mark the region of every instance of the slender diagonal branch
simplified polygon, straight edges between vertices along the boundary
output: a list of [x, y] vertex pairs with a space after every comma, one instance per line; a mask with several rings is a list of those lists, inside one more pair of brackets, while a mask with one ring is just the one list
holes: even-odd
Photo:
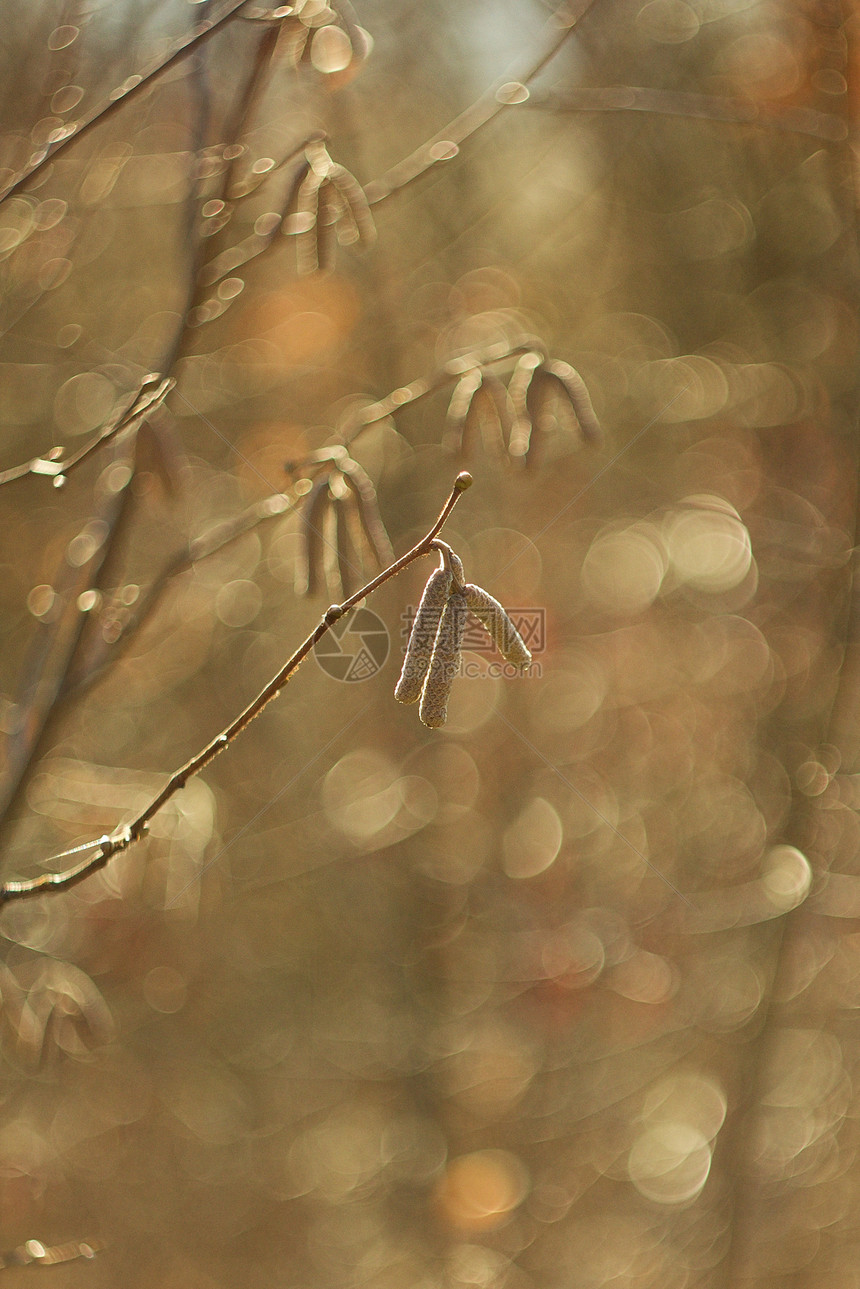
[[[29, 716], [10, 734], [6, 744], [4, 772], [0, 784], [0, 826], [7, 820], [25, 786], [35, 759], [54, 725], [63, 699], [69, 670], [78, 654], [85, 631], [87, 618], [75, 602], [85, 589], [97, 588], [102, 574], [107, 573], [125, 539], [135, 508], [135, 496], [130, 486], [130, 470], [121, 488], [101, 496], [91, 519], [105, 526], [105, 538], [82, 566], [76, 567], [64, 556], [56, 571], [53, 584], [57, 614], [40, 623], [26, 656], [19, 688], [19, 702]], [[123, 463], [125, 446], [124, 441], [117, 441], [116, 463]]]
[[96, 434], [94, 438], [69, 457], [63, 458], [61, 449], [56, 449], [45, 457], [38, 457], [0, 473], [0, 486], [25, 477], [30, 474], [47, 476], [53, 479], [54, 486], [61, 486], [70, 473], [101, 447], [133, 426], [137, 428], [144, 418], [155, 410], [162, 402], [175, 383], [174, 379], [153, 374], [146, 377], [130, 405]]
[[836, 141], [847, 138], [847, 126], [839, 116], [802, 107], [789, 107], [766, 112], [751, 99], [710, 95], [637, 86], [616, 86], [554, 90], [538, 95], [531, 95], [524, 107], [558, 113], [574, 113], [635, 112], [703, 119], [728, 123], [749, 124]]
[[151, 820], [186, 783], [226, 749], [282, 690], [317, 643], [347, 611], [413, 562], [434, 550], [433, 542], [445, 523], [460, 496], [472, 483], [472, 477], [464, 471], [458, 476], [446, 501], [433, 525], [416, 545], [342, 603], [330, 606], [314, 629], [271, 680], [231, 723], [171, 776], [161, 790], [137, 816], [112, 834], [54, 856], [47, 862], [54, 864], [73, 855], [92, 850], [97, 851], [70, 868], [25, 880], [4, 882], [0, 888], [0, 906], [10, 901], [67, 889], [104, 867], [113, 856], [126, 850], [145, 834]]
[[477, 350], [463, 357], [452, 359], [430, 376], [421, 377], [395, 389], [383, 398], [350, 410], [342, 427], [342, 445], [348, 449], [368, 427], [392, 417], [405, 408], [455, 383], [470, 369], [489, 368], [524, 353], [535, 351], [545, 352], [544, 344], [535, 336], [524, 336], [515, 344], [503, 342]]
[[[505, 94], [508, 86], [527, 86], [557, 54], [578, 23], [595, 1], [588, 0], [580, 5], [562, 5], [543, 27], [543, 48], [518, 75], [507, 75], [498, 79], [469, 107], [407, 157], [390, 169], [378, 179], [365, 186], [365, 195], [369, 205], [377, 204], [406, 186], [441, 161], [449, 159], [462, 144], [507, 107], [515, 106], [528, 98], [528, 94]], [[454, 144], [454, 152], [444, 146]]]
[[214, 15], [198, 23], [190, 34], [179, 39], [163, 54], [114, 89], [93, 111], [33, 155], [25, 168], [16, 175], [0, 193], [0, 203], [23, 187], [28, 180], [74, 140], [78, 139], [97, 123], [104, 120], [149, 84], [151, 80], [216, 33], [218, 29], [235, 16], [247, 0], [227, 0]]

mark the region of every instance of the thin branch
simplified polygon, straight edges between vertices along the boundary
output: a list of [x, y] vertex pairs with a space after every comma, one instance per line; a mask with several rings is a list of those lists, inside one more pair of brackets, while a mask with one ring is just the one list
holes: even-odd
[[532, 109], [560, 112], [641, 112], [742, 124], [754, 124], [773, 129], [836, 141], [847, 138], [847, 126], [839, 116], [799, 107], [791, 107], [765, 112], [752, 100], [739, 97], [716, 96], [627, 85], [554, 91], [532, 96], [522, 105]]
[[[200, 186], [195, 165], [189, 173], [188, 216], [185, 238], [189, 251], [186, 293], [178, 324], [161, 363], [162, 370], [169, 373], [174, 371], [178, 362], [186, 356], [193, 328], [201, 319], [196, 317], [204, 300], [207, 286], [218, 277], [206, 279], [205, 270], [212, 261], [210, 241], [230, 219], [232, 213], [229, 198], [235, 167], [245, 149], [240, 145], [236, 156], [231, 158], [222, 173], [218, 196], [210, 199], [220, 214], [218, 218], [205, 220], [205, 228], [200, 229]], [[236, 146], [259, 94], [259, 83], [270, 63], [272, 48], [270, 31], [266, 30], [261, 35], [251, 69], [242, 87], [225, 130], [229, 146]], [[228, 272], [244, 260], [241, 255], [238, 260], [231, 260], [224, 272]]]
[[[146, 377], [131, 404], [115, 419], [111, 421], [91, 440], [70, 457], [62, 458], [62, 449], [56, 448], [44, 457], [38, 457], [0, 473], [0, 486], [31, 475], [43, 475], [52, 478], [55, 487], [60, 487], [71, 472], [102, 446], [142, 420], [161, 404], [176, 382], [172, 379], [155, 374]], [[147, 388], [157, 382], [155, 389]]]
[[[284, 189], [272, 204], [272, 212], [276, 217], [264, 232], [255, 231], [208, 258], [201, 257], [199, 267], [195, 267], [195, 282], [204, 311], [206, 307], [201, 288], [211, 288], [228, 274], [232, 274], [271, 248], [283, 234], [283, 222], [296, 195], [297, 188], [307, 171], [309, 164], [304, 158], [293, 173], [287, 173]], [[284, 178], [284, 173], [291, 162], [297, 161], [315, 145], [324, 144], [327, 137], [323, 131], [317, 130], [311, 132], [303, 142], [289, 151], [260, 180], [270, 182], [275, 177]], [[236, 195], [231, 195], [232, 179], [228, 177], [222, 187], [221, 200], [225, 208], [230, 206]], [[195, 327], [210, 319], [198, 315], [190, 320]], [[247, 185], [248, 181], [243, 181], [246, 186], [238, 196], [245, 196], [251, 190]], [[228, 218], [221, 227], [229, 226]]]
[[5, 882], [0, 887], [0, 906], [9, 901], [67, 889], [104, 867], [113, 856], [126, 850], [144, 835], [151, 820], [186, 783], [226, 749], [281, 691], [316, 644], [347, 611], [413, 562], [432, 551], [434, 540], [444, 525], [459, 497], [472, 483], [472, 477], [464, 471], [457, 477], [450, 494], [433, 525], [419, 542], [386, 569], [342, 603], [330, 606], [316, 627], [257, 696], [228, 726], [171, 776], [163, 788], [133, 820], [112, 834], [54, 856], [48, 862], [52, 864], [82, 851], [96, 849], [98, 853], [81, 861], [72, 868], [26, 880]]
[[121, 634], [113, 643], [109, 653], [79, 675], [73, 672], [69, 673], [62, 697], [63, 704], [79, 698], [93, 686], [109, 667], [122, 656], [136, 635], [151, 617], [174, 578], [190, 570], [203, 560], [209, 558], [269, 520], [281, 516], [296, 505], [285, 493], [275, 493], [247, 507], [240, 515], [216, 525], [170, 557], [158, 575], [135, 604], [136, 612], [124, 623]]
[[527, 100], [528, 92], [524, 89], [556, 55], [595, 0], [588, 0], [574, 11], [573, 5], [562, 5], [543, 27], [544, 48], [517, 76], [507, 75], [496, 80], [474, 103], [431, 138], [378, 179], [365, 186], [365, 195], [369, 205], [377, 204], [415, 180], [435, 165], [454, 156], [462, 144], [507, 107], [515, 106]]
[[81, 1258], [91, 1259], [106, 1246], [98, 1239], [84, 1241], [77, 1240], [54, 1246], [45, 1246], [41, 1241], [30, 1239], [20, 1246], [7, 1252], [0, 1253], [0, 1270], [26, 1266], [51, 1266]]
[[544, 346], [536, 337], [527, 336], [513, 345], [503, 342], [449, 361], [432, 376], [420, 378], [397, 388], [381, 399], [351, 410], [347, 415], [342, 442], [344, 447], [349, 448], [366, 428], [392, 417], [405, 408], [457, 382], [469, 370], [491, 367], [524, 353], [535, 351], [545, 354]]
[[[279, 24], [264, 28], [259, 41], [251, 70], [223, 135], [229, 143], [238, 144], [239, 138], [264, 94], [268, 76], [271, 72], [273, 57], [277, 46], [280, 29]], [[244, 148], [229, 159], [222, 183], [222, 199], [226, 202], [231, 196], [238, 162], [244, 155]]]
[[[94, 659], [79, 658], [76, 651], [52, 700], [50, 720], [40, 731], [30, 750], [28, 765], [38, 757], [66, 707], [89, 691], [128, 649], [139, 632], [152, 617], [175, 578], [181, 575], [274, 518], [280, 517], [306, 498], [282, 492], [273, 494], [247, 507], [240, 515], [219, 523], [172, 555], [135, 605], [135, 612], [125, 621], [120, 635]], [[460, 380], [464, 371], [493, 366], [524, 353], [544, 349], [535, 337], [525, 337], [517, 346], [500, 344], [449, 362], [434, 375], [397, 388], [381, 400], [364, 405], [348, 419], [343, 442], [313, 453], [301, 463], [288, 463], [286, 468], [291, 472], [301, 469], [303, 479], [314, 482], [335, 453], [344, 452], [367, 428], [397, 414], [400, 410]], [[20, 771], [14, 792], [18, 795], [29, 771], [26, 764]], [[14, 803], [7, 796], [3, 814], [7, 817]]]
[[[130, 486], [132, 475], [130, 469], [119, 490], [105, 490], [90, 521], [104, 525], [106, 535], [80, 567], [64, 556], [58, 567], [53, 586], [55, 615], [41, 621], [26, 656], [19, 691], [19, 708], [27, 712], [27, 718], [9, 735], [3, 779], [0, 783], [0, 821], [6, 821], [24, 788], [33, 763], [56, 720], [58, 708], [65, 690], [68, 673], [78, 655], [88, 617], [75, 603], [83, 590], [98, 587], [101, 571], [110, 565], [129, 522], [136, 501]], [[117, 441], [116, 464], [123, 463], [124, 441]]]
[[78, 139], [94, 125], [104, 120], [148, 84], [151, 80], [213, 35], [242, 8], [247, 0], [228, 0], [215, 15], [196, 24], [190, 36], [182, 37], [169, 47], [166, 53], [155, 59], [140, 72], [130, 76], [110, 93], [89, 115], [65, 128], [63, 133], [31, 156], [29, 164], [0, 191], [0, 203], [24, 186], [28, 180], [74, 140]]

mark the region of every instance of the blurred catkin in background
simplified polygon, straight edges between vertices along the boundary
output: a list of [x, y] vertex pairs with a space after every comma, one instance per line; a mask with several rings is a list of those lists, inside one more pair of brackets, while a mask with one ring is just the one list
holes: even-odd
[[[444, 730], [429, 730], [391, 697], [429, 565], [410, 569], [370, 598], [390, 645], [378, 674], [343, 682], [312, 660], [226, 754], [172, 798], [141, 842], [69, 892], [6, 904], [0, 915], [0, 1220], [7, 1278], [69, 1286], [327, 1289], [857, 1289], [860, 946], [860, 711], [852, 586], [857, 464], [856, 9], [764, 0], [597, 0], [557, 11], [541, 0], [254, 4], [4, 1], [0, 50], [0, 470], [13, 473], [0, 488], [0, 700], [3, 878], [39, 875], [47, 857], [117, 829], [252, 698], [350, 581], [423, 535], [464, 462], [477, 479], [443, 535], [528, 636], [535, 665], [520, 678], [469, 628]], [[125, 415], [159, 389], [146, 420]]]

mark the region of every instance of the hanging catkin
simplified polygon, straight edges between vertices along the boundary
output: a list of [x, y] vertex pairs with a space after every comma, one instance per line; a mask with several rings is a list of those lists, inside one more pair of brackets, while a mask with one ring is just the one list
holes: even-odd
[[339, 494], [334, 497], [333, 507], [335, 518], [336, 569], [337, 575], [334, 592], [338, 600], [348, 598], [356, 588], [357, 583], [355, 553], [351, 546], [350, 527], [350, 511], [355, 504], [352, 494], [347, 491], [345, 495]]
[[431, 659], [441, 617], [452, 585], [452, 575], [448, 568], [440, 567], [431, 574], [425, 586], [417, 611], [407, 647], [402, 670], [395, 691], [395, 698], [402, 703], [415, 703], [420, 696]]
[[323, 543], [323, 529], [325, 512], [330, 502], [328, 476], [316, 480], [303, 508], [300, 556], [296, 565], [295, 589], [297, 596], [316, 595], [324, 578]]
[[455, 552], [449, 547], [445, 546], [443, 550], [443, 558], [446, 565], [452, 572], [453, 579], [452, 588], [458, 591], [462, 591], [465, 583], [465, 576], [463, 564]]
[[500, 603], [486, 591], [474, 584], [466, 584], [463, 589], [463, 597], [469, 609], [487, 630], [502, 655], [507, 662], [519, 667], [527, 667], [531, 661], [531, 655], [522, 638], [508, 615]]
[[456, 591], [449, 596], [440, 621], [429, 668], [421, 695], [419, 714], [421, 721], [430, 728], [438, 728], [445, 724], [447, 717], [447, 705], [454, 679], [459, 667], [461, 645], [467, 619], [467, 607], [464, 593]]

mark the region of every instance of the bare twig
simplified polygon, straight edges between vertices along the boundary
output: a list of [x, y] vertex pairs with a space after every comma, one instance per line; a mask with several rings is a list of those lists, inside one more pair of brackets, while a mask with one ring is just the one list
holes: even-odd
[[[120, 633], [106, 641], [103, 630], [104, 614], [96, 622], [94, 610], [88, 614], [78, 610], [77, 624], [66, 647], [65, 660], [48, 690], [49, 699], [38, 720], [27, 726], [27, 744], [11, 756], [6, 767], [6, 781], [0, 792], [0, 820], [8, 820], [20, 800], [35, 766], [50, 745], [54, 732], [68, 707], [87, 693], [126, 652], [142, 627], [150, 620], [175, 577], [193, 568], [198, 562], [215, 554], [271, 518], [278, 517], [290, 508], [291, 502], [285, 494], [275, 494], [247, 508], [241, 515], [215, 526], [174, 555], [135, 604], [135, 612], [120, 621]], [[95, 592], [107, 585], [106, 566], [113, 563], [118, 544], [114, 528], [103, 551], [105, 558], [99, 571], [90, 566], [87, 581]], [[37, 656], [28, 670], [37, 681], [46, 664], [50, 641], [40, 642]], [[61, 587], [55, 590], [59, 598], [69, 598]], [[123, 525], [128, 520], [127, 506], [122, 515]], [[127, 486], [122, 495], [130, 495]]]
[[46, 1246], [40, 1241], [31, 1239], [14, 1249], [0, 1254], [0, 1270], [26, 1266], [50, 1266], [82, 1258], [91, 1259], [106, 1246], [98, 1239], [84, 1241], [76, 1240], [53, 1246]]
[[497, 79], [476, 101], [421, 146], [363, 189], [369, 206], [373, 206], [402, 189], [436, 165], [454, 157], [462, 144], [507, 107], [524, 106], [561, 111], [603, 112], [608, 111], [635, 111], [765, 125], [773, 129], [839, 141], [847, 137], [846, 123], [834, 115], [793, 106], [767, 115], [750, 100], [627, 86], [547, 92], [537, 97], [526, 88], [558, 51], [591, 4], [586, 4], [575, 14], [565, 5], [551, 16], [544, 29], [547, 42], [541, 54], [519, 75]]
[[[200, 206], [200, 186], [194, 169], [189, 180], [189, 215], [187, 239], [191, 248], [186, 297], [178, 325], [162, 362], [164, 372], [172, 372], [181, 358], [185, 356], [191, 341], [192, 329], [219, 315], [225, 306], [217, 297], [206, 300], [207, 290], [217, 281], [266, 249], [274, 239], [277, 224], [265, 238], [254, 234], [218, 253], [213, 253], [212, 243], [220, 232], [232, 222], [234, 198], [251, 190], [247, 183], [242, 193], [238, 191], [236, 168], [247, 150], [239, 141], [259, 101], [269, 73], [277, 37], [277, 29], [262, 31], [253, 63], [225, 128], [226, 145], [222, 155], [228, 160], [223, 169], [218, 191]], [[283, 158], [280, 165], [285, 165], [301, 152], [303, 145]]]
[[[309, 168], [307, 152], [326, 141], [324, 131], [313, 131], [302, 143], [285, 154], [260, 180], [270, 182], [293, 162], [299, 163], [288, 175], [283, 191], [272, 202], [272, 218], [264, 232], [256, 229], [247, 236], [207, 258], [195, 272], [195, 280], [201, 288], [213, 286], [223, 278], [260, 256], [273, 245], [284, 228], [284, 220], [295, 203], [299, 188]], [[229, 174], [222, 189], [222, 196], [214, 202], [227, 207], [238, 196], [244, 196], [250, 191], [247, 180], [242, 181], [244, 185], [242, 192], [238, 193], [231, 188], [232, 179]], [[207, 319], [205, 314], [206, 306], [204, 301], [203, 312], [192, 319], [196, 326]], [[221, 221], [216, 232], [229, 221], [222, 212], [216, 217]]]
[[145, 834], [150, 821], [179, 790], [230, 745], [250, 723], [281, 691], [316, 644], [348, 610], [417, 559], [431, 552], [434, 540], [444, 525], [459, 497], [472, 483], [471, 475], [464, 472], [457, 477], [450, 494], [434, 524], [416, 545], [342, 603], [330, 606], [316, 627], [256, 697], [228, 726], [171, 776], [163, 788], [133, 820], [113, 833], [52, 857], [48, 862], [53, 864], [74, 854], [95, 849], [97, 853], [82, 860], [71, 868], [25, 880], [4, 882], [0, 888], [0, 905], [10, 901], [67, 889], [104, 867], [113, 856], [126, 850]]
[[622, 85], [618, 86], [556, 90], [530, 95], [527, 108], [560, 112], [638, 112], [703, 119], [729, 123], [754, 124], [790, 133], [796, 133], [837, 141], [846, 139], [847, 133], [845, 122], [838, 116], [800, 107], [785, 107], [767, 112], [751, 99], [709, 95], [644, 87]]
[[38, 457], [0, 473], [0, 486], [31, 475], [43, 475], [52, 478], [55, 487], [61, 486], [70, 473], [104, 444], [138, 424], [160, 404], [176, 383], [173, 379], [154, 374], [146, 377], [130, 405], [120, 415], [107, 423], [93, 439], [68, 458], [62, 458], [62, 449], [56, 448], [44, 457]]
[[[112, 560], [134, 505], [134, 497], [129, 485], [133, 476], [130, 467], [124, 474], [120, 487], [105, 489], [90, 523], [78, 537], [84, 536], [94, 523], [102, 530], [92, 541], [92, 551], [82, 565], [63, 557], [54, 581], [54, 616], [41, 622], [25, 663], [20, 690], [20, 706], [29, 715], [8, 740], [4, 780], [0, 788], [0, 819], [6, 819], [20, 795], [28, 774], [56, 719], [65, 690], [68, 674], [78, 655], [88, 616], [75, 603], [81, 591], [98, 586], [100, 573]], [[123, 464], [126, 458], [117, 455], [116, 464]], [[116, 447], [125, 453], [124, 439]], [[51, 675], [45, 674], [52, 663]]]
[[451, 159], [462, 144], [507, 107], [518, 105], [528, 99], [526, 87], [543, 69], [559, 51], [577, 23], [595, 0], [587, 0], [579, 6], [563, 4], [545, 24], [543, 31], [544, 43], [541, 52], [516, 76], [507, 75], [495, 81], [474, 103], [414, 152], [365, 187], [365, 196], [369, 205], [377, 204], [409, 184], [440, 162]]
[[417, 379], [392, 391], [382, 399], [349, 409], [343, 429], [343, 445], [348, 448], [366, 428], [392, 417], [405, 408], [458, 382], [465, 373], [477, 369], [494, 366], [536, 349], [542, 349], [541, 343], [533, 337], [526, 337], [514, 345], [502, 342], [474, 352], [464, 357], [452, 359], [431, 376]]
[[190, 35], [181, 38], [172, 44], [168, 50], [118, 86], [87, 115], [65, 127], [45, 146], [32, 155], [27, 164], [0, 192], [0, 203], [24, 186], [31, 177], [41, 169], [72, 141], [79, 138], [95, 124], [104, 120], [147, 85], [156, 76], [215, 34], [217, 30], [236, 15], [247, 0], [226, 0], [214, 14], [196, 24]]

